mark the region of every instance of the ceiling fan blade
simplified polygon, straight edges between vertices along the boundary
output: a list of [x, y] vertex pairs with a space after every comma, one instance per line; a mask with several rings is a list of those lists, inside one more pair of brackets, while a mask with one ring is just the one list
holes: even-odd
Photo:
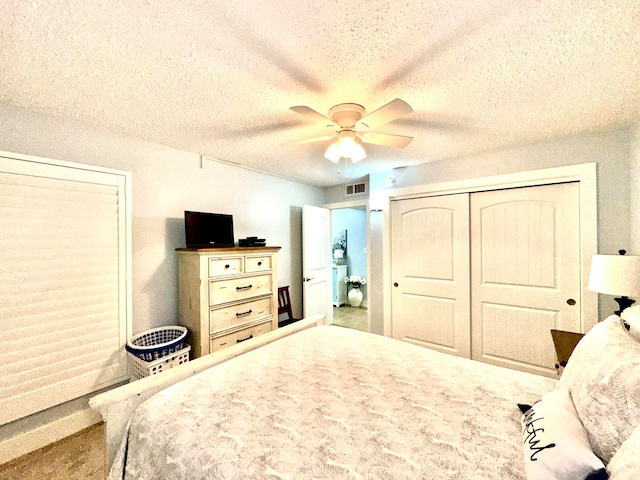
[[314, 110], [307, 106], [295, 106], [290, 108], [291, 110], [303, 116], [308, 119], [325, 126], [326, 127], [335, 128], [340, 126], [327, 117]]
[[413, 139], [413, 137], [398, 135], [381, 133], [371, 132], [357, 134], [362, 140], [362, 141], [366, 143], [386, 146], [400, 148], [406, 147]]
[[280, 145], [289, 145], [304, 144], [318, 142], [322, 141], [329, 140], [336, 137], [336, 134], [329, 134], [331, 135], [327, 135], [315, 137], [299, 140], [288, 142], [283, 143]]
[[402, 116], [413, 112], [413, 110], [407, 103], [400, 99], [396, 99], [374, 111], [367, 115], [356, 123], [357, 130], [362, 131], [372, 130], [380, 126], [390, 122]]

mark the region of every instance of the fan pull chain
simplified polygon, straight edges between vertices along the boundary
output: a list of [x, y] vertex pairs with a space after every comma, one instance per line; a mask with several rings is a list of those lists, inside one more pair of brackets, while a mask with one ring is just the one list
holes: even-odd
[[343, 157], [340, 157], [337, 164], [338, 165], [337, 174], [339, 174], [341, 173], [340, 166], [340, 161], [344, 159], [345, 165], [345, 179], [348, 179], [348, 159]]

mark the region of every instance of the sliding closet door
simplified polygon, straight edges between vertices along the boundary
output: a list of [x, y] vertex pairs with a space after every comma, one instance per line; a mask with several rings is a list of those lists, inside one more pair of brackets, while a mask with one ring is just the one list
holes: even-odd
[[579, 245], [579, 183], [561, 184], [475, 193], [471, 195], [472, 301], [472, 358], [494, 364], [545, 375], [556, 376], [554, 350], [549, 330], [556, 329], [580, 332], [581, 295]]
[[469, 319], [470, 315], [469, 282], [469, 194], [443, 196], [394, 201], [391, 205], [392, 253], [392, 313], [393, 337], [442, 351], [466, 357], [470, 357], [470, 342]]

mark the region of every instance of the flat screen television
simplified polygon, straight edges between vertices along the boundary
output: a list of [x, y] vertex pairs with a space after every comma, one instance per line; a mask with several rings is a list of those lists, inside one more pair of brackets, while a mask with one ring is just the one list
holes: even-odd
[[233, 227], [233, 215], [189, 211], [185, 211], [185, 235], [187, 248], [210, 248], [235, 247]]

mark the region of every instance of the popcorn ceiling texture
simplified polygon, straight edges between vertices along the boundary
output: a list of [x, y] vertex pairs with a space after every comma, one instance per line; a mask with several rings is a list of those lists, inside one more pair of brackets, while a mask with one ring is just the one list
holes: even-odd
[[375, 171], [458, 156], [588, 130], [600, 130], [623, 125], [640, 119], [640, 3], [635, 0], [536, 0], [386, 1], [284, 0], [280, 1], [132, 0], [37, 0], [1, 2], [0, 8], [0, 102], [122, 135], [127, 135], [324, 186], [345, 181], [322, 156], [327, 144], [284, 146], [280, 144], [318, 134], [317, 127], [289, 110], [290, 105], [307, 105], [324, 114], [336, 103], [356, 102], [371, 111], [398, 97], [412, 105], [415, 112], [378, 130], [416, 137], [404, 150], [367, 145], [368, 159], [348, 169], [351, 179]]

